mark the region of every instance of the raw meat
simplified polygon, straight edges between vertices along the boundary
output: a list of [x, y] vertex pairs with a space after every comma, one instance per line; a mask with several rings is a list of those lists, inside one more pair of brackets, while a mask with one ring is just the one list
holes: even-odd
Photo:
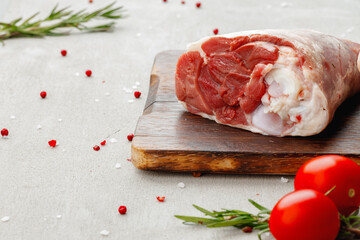
[[360, 90], [360, 57], [358, 61], [360, 45], [352, 42], [317, 32], [306, 30], [265, 30], [234, 33], [221, 36], [209, 37], [188, 45], [188, 51], [180, 57], [177, 64], [175, 82], [177, 98], [189, 112], [214, 120], [219, 123], [248, 130], [266, 135], [283, 136], [307, 136], [316, 134], [322, 131], [331, 120], [338, 106], [347, 98]]

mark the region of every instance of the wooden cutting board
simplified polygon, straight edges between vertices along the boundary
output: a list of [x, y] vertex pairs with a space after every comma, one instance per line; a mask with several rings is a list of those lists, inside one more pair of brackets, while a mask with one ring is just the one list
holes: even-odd
[[138, 169], [161, 171], [229, 173], [236, 174], [269, 174], [290, 175], [295, 174], [298, 168], [307, 160], [315, 156], [325, 154], [338, 154], [347, 156], [360, 164], [360, 95], [352, 97], [339, 108], [331, 124], [320, 134], [310, 137], [286, 137], [282, 138], [266, 136], [218, 124], [212, 121], [187, 112], [177, 100], [175, 93], [174, 77], [177, 60], [182, 52], [173, 50], [160, 53], [156, 56], [150, 80], [150, 89], [143, 114], [139, 119], [132, 144], [132, 162]]

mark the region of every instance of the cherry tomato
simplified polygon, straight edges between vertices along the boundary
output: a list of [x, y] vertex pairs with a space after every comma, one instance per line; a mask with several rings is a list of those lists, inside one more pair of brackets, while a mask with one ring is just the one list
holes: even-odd
[[276, 204], [271, 213], [269, 223], [270, 231], [277, 240], [334, 240], [338, 234], [340, 226], [340, 218], [336, 206], [330, 199], [320, 192], [310, 189], [303, 189], [287, 194]]
[[323, 193], [327, 192], [335, 186], [335, 187], [327, 196], [332, 199], [337, 207], [339, 212], [344, 215], [347, 216], [359, 208], [360, 204], [360, 166], [351, 160], [345, 157], [336, 155], [324, 155], [310, 160], [307, 162], [299, 169], [295, 178], [295, 190], [304, 189], [313, 189]]

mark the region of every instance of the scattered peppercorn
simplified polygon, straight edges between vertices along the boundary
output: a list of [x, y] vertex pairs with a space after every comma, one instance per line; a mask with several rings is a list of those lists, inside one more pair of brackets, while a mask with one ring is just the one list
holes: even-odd
[[203, 174], [200, 172], [194, 172], [192, 173], [193, 177], [199, 177]]
[[96, 144], [93, 148], [95, 151], [99, 151], [100, 149], [101, 148], [97, 145]]
[[86, 76], [91, 77], [92, 73], [92, 71], [90, 70], [88, 70], [85, 72]]
[[197, 2], [196, 5], [197, 8], [200, 8], [201, 6], [201, 2]]
[[121, 215], [126, 214], [127, 210], [126, 206], [120, 206], [118, 210], [118, 211]]
[[181, 4], [185, 4], [185, 1], [181, 1]]
[[56, 145], [56, 140], [51, 140], [48, 142], [49, 146], [54, 148]]
[[159, 202], [164, 202], [165, 198], [166, 197], [162, 197], [158, 196], [156, 197]]
[[134, 134], [129, 134], [127, 137], [128, 141], [132, 141], [134, 136]]
[[67, 51], [65, 50], [61, 50], [61, 54], [62, 56], [66, 56], [67, 55]]
[[6, 128], [3, 128], [1, 131], [1, 135], [4, 136], [8, 136], [9, 132]]
[[216, 36], [218, 34], [219, 30], [217, 28], [213, 30], [213, 32]]
[[45, 98], [47, 95], [48, 94], [44, 91], [43, 90], [40, 94], [41, 98]]
[[106, 143], [106, 140], [105, 140], [100, 143], [103, 147]]
[[253, 228], [249, 226], [246, 226], [242, 228], [242, 231], [246, 233], [251, 233], [253, 230]]
[[134, 94], [135, 98], [139, 98], [141, 96], [141, 92], [139, 91], [135, 91]]

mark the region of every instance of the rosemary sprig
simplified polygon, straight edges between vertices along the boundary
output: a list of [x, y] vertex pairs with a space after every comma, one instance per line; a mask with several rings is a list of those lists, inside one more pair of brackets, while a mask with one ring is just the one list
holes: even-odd
[[39, 11], [30, 17], [22, 21], [22, 18], [18, 18], [8, 23], [0, 22], [0, 41], [11, 38], [18, 37], [34, 37], [55, 36], [68, 35], [69, 31], [55, 31], [64, 28], [75, 28], [81, 31], [96, 32], [101, 32], [110, 30], [115, 23], [116, 22], [111, 22], [104, 24], [90, 27], [85, 25], [84, 24], [94, 19], [115, 19], [124, 18], [123, 14], [124, 10], [122, 6], [114, 8], [115, 2], [114, 2], [106, 6], [95, 11], [88, 13], [83, 10], [76, 12], [69, 10], [69, 6], [58, 10], [58, 5], [56, 5], [48, 16], [44, 19], [35, 21], [33, 20], [39, 13]]
[[[243, 232], [251, 232], [254, 230], [259, 230], [257, 236], [261, 240], [261, 235], [265, 233], [270, 231], [268, 222], [271, 212], [272, 211], [262, 206], [254, 201], [250, 199], [248, 201], [260, 211], [257, 215], [252, 214], [244, 211], [237, 210], [221, 209], [224, 211], [209, 211], [196, 205], [193, 205], [196, 209], [203, 213], [212, 218], [202, 217], [187, 216], [177, 215], [174, 216], [184, 221], [183, 224], [197, 224], [204, 225], [208, 227], [224, 227], [233, 226], [243, 230]], [[358, 216], [359, 211], [357, 211], [348, 217], [340, 215], [341, 224], [341, 228], [337, 239], [360, 239], [360, 216]]]
[[199, 224], [204, 225], [208, 227], [222, 227], [233, 226], [243, 230], [245, 232], [252, 232], [253, 228], [259, 230], [258, 235], [260, 240], [262, 234], [269, 231], [269, 227], [268, 220], [270, 216], [271, 211], [252, 200], [249, 198], [249, 202], [258, 209], [261, 211], [256, 215], [243, 211], [237, 210], [223, 209], [223, 211], [209, 211], [196, 205], [193, 205], [196, 209], [202, 212], [206, 215], [213, 218], [207, 218], [184, 216], [176, 215], [174, 216], [184, 221], [183, 224]]

